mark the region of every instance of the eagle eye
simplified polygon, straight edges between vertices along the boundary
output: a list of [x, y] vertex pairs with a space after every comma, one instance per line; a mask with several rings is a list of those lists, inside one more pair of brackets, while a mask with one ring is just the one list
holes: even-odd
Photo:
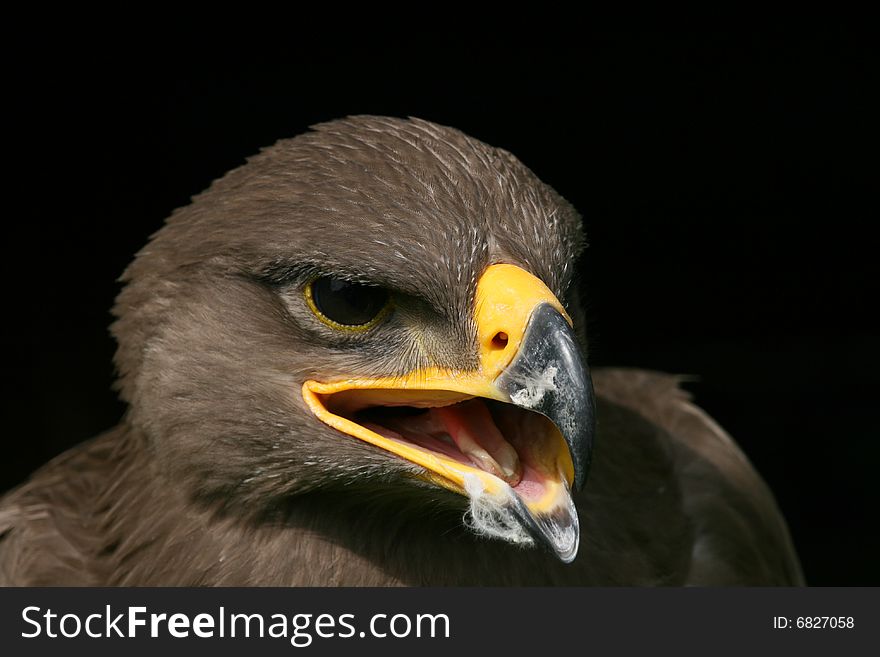
[[323, 275], [311, 280], [306, 286], [304, 292], [308, 304], [313, 313], [326, 324], [339, 330], [365, 330], [371, 328], [386, 314], [390, 307], [390, 295], [387, 289], [380, 287], [356, 283]]

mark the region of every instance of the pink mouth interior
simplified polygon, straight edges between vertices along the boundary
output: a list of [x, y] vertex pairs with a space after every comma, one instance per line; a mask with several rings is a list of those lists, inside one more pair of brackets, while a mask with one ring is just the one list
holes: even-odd
[[[556, 459], [558, 432], [553, 424], [543, 416], [512, 405], [476, 398], [431, 407], [426, 400], [412, 406], [394, 405], [394, 401], [362, 408], [349, 396], [343, 410], [334, 410], [387, 439], [408, 443], [458, 462], [490, 473], [508, 483], [523, 501], [537, 501], [545, 495], [547, 481], [558, 478]], [[375, 399], [376, 391], [370, 391], [371, 401]]]

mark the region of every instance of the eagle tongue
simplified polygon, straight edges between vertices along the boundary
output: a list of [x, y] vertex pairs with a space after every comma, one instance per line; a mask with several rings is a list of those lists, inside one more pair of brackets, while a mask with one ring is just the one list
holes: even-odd
[[516, 450], [502, 435], [484, 402], [477, 398], [452, 405], [432, 408], [423, 413], [402, 415], [389, 414], [374, 422], [369, 416], [359, 420], [364, 427], [393, 440], [406, 440], [463, 463], [468, 463], [498, 477], [511, 486], [517, 486], [523, 478], [523, 466]]
[[516, 450], [503, 436], [495, 424], [486, 404], [478, 399], [475, 399], [449, 406], [433, 408], [429, 412], [432, 418], [437, 418], [456, 445], [478, 467], [499, 477], [511, 486], [516, 486], [522, 478], [523, 469]]

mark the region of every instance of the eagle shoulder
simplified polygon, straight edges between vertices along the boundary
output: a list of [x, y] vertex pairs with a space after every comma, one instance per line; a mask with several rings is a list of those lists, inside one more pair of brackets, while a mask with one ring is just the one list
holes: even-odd
[[685, 582], [696, 585], [803, 585], [804, 579], [785, 521], [770, 490], [732, 438], [710, 417], [691, 401], [690, 394], [679, 386], [687, 377], [636, 369], [595, 369], [593, 376], [597, 395], [605, 400], [633, 411], [662, 429], [681, 495], [682, 512], [686, 515], [692, 527], [691, 559]]
[[27, 481], [0, 498], [0, 586], [83, 586], [100, 584], [94, 567], [101, 548], [100, 533], [97, 528], [95, 503], [99, 490], [105, 488], [107, 469], [112, 466], [113, 435], [112, 431], [66, 451], [35, 472]]

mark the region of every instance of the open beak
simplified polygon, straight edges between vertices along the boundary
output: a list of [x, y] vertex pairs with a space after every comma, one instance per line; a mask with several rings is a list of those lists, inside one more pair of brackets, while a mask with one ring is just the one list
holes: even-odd
[[478, 284], [475, 310], [481, 366], [475, 372], [433, 368], [420, 369], [403, 376], [369, 379], [349, 379], [333, 382], [305, 381], [302, 391], [305, 402], [320, 420], [344, 433], [377, 446], [425, 468], [424, 478], [471, 498], [485, 501], [513, 517], [535, 540], [551, 549], [565, 563], [575, 559], [579, 538], [578, 517], [570, 494], [584, 486], [590, 459], [594, 429], [594, 401], [590, 375], [564, 308], [542, 281], [514, 265], [500, 264], [487, 267]]

